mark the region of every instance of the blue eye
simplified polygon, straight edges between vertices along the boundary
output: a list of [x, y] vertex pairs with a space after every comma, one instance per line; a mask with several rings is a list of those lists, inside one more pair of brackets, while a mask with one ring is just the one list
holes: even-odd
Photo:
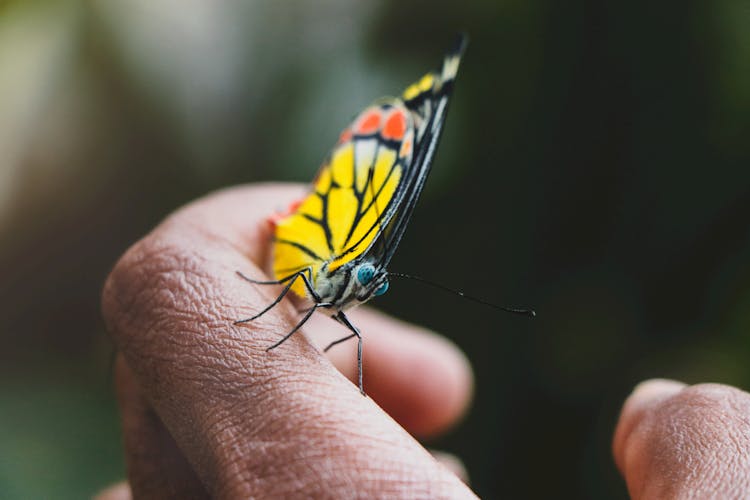
[[373, 296], [378, 296], [383, 295], [387, 291], [389, 287], [389, 283], [388, 281], [384, 281], [380, 287], [373, 293]]
[[375, 272], [374, 266], [368, 264], [364, 264], [360, 266], [360, 267], [357, 273], [357, 278], [361, 285], [367, 285], [373, 279]]

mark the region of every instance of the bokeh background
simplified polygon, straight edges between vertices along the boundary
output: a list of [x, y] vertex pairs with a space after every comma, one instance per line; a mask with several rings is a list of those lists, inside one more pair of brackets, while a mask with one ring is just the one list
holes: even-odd
[[274, 180], [308, 181], [348, 120], [374, 97], [395, 93], [437, 63], [459, 29], [471, 37], [433, 173], [391, 270], [421, 275], [502, 304], [534, 306], [540, 315], [534, 320], [508, 315], [402, 280], [377, 304], [384, 310], [443, 332], [465, 349], [477, 372], [476, 401], [464, 424], [430, 446], [446, 449], [464, 458], [477, 493], [488, 498], [623, 498], [627, 494], [610, 458], [610, 437], [622, 401], [637, 382], [648, 377], [673, 377], [687, 382], [716, 381], [750, 388], [750, 232], [750, 4], [745, 0], [651, 2], [644, 0], [532, 0], [351, 2], [162, 0], [7, 0], [0, 3], [0, 498], [81, 498], [124, 476], [110, 368], [112, 348], [100, 319], [98, 295], [105, 276], [121, 252], [176, 207], [215, 188], [239, 183]]

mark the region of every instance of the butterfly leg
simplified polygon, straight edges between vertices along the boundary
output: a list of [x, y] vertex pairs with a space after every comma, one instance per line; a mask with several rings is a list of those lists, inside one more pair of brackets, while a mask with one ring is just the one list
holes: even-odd
[[324, 349], [324, 352], [328, 352], [331, 348], [352, 338], [356, 336], [358, 336], [354, 333], [351, 334], [339, 339], [332, 342]]
[[306, 313], [300, 322], [288, 333], [281, 339], [266, 349], [267, 352], [279, 346], [287, 340], [303, 326], [310, 318], [316, 309], [323, 307], [329, 307], [333, 304], [326, 302], [318, 302], [311, 307]]
[[269, 280], [265, 281], [257, 280], [250, 278], [240, 271], [236, 271], [236, 274], [244, 280], [254, 284], [272, 285], [277, 284], [282, 284], [299, 276], [300, 274], [307, 273], [310, 278], [311, 276], [312, 270], [310, 267], [306, 267], [287, 276], [278, 280]]
[[358, 381], [359, 389], [362, 395], [367, 396], [363, 388], [363, 370], [362, 355], [363, 339], [358, 329], [350, 322], [348, 318], [343, 312], [339, 312], [334, 318], [336, 319], [350, 330], [352, 334], [346, 337], [333, 342], [325, 349], [326, 351], [332, 346], [356, 336], [358, 339], [358, 353], [357, 357], [358, 371]]
[[306, 275], [311, 275], [311, 268], [305, 268], [279, 280], [269, 281], [260, 281], [251, 279], [239, 271], [237, 271], [238, 276], [247, 281], [254, 284], [280, 284], [287, 283], [283, 290], [275, 300], [260, 312], [249, 318], [239, 320], [234, 322], [235, 325], [246, 323], [258, 318], [267, 312], [280, 302], [287, 294], [297, 279], [301, 276], [308, 290], [318, 303], [320, 299], [314, 291], [310, 282], [310, 278]]

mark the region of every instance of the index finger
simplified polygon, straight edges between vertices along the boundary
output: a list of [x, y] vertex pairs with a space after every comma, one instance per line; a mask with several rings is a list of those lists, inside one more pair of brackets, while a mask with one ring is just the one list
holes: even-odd
[[198, 201], [177, 212], [125, 254], [108, 279], [103, 296], [103, 310], [108, 326], [145, 394], [213, 496], [256, 496], [273, 492], [279, 496], [303, 491], [308, 495], [348, 496], [356, 483], [358, 494], [368, 496], [419, 493], [432, 497], [472, 495], [455, 477], [440, 467], [428, 453], [371, 401], [358, 393], [310, 344], [296, 335], [280, 349], [266, 354], [266, 348], [297, 323], [296, 311], [284, 302], [242, 329], [232, 324], [235, 319], [254, 315], [274, 298], [274, 291], [249, 285], [236, 278], [236, 269], [260, 277], [270, 231], [263, 219], [301, 189], [270, 185], [229, 190]]

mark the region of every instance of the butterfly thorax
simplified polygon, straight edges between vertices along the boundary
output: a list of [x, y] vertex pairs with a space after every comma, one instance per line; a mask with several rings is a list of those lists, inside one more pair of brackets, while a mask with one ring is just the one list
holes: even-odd
[[328, 263], [322, 266], [317, 274], [313, 276], [312, 284], [315, 291], [318, 296], [315, 301], [331, 304], [331, 307], [323, 308], [333, 315], [340, 311], [345, 311], [365, 302], [374, 296], [382, 295], [388, 288], [387, 272], [383, 269], [377, 269], [370, 260], [359, 263], [352, 262], [331, 270]]

